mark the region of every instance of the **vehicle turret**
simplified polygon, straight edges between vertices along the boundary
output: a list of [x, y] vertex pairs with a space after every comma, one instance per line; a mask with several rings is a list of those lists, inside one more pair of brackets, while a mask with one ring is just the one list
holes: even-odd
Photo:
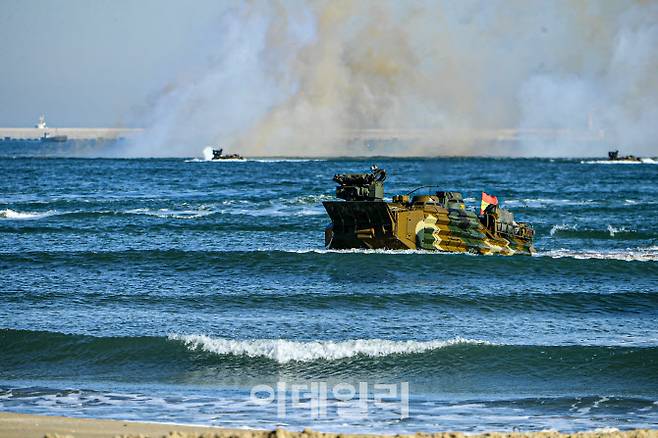
[[371, 166], [371, 173], [349, 174], [337, 174], [333, 177], [333, 181], [337, 183], [336, 192], [336, 197], [349, 201], [383, 201], [384, 193], [384, 182], [386, 178], [386, 172], [376, 166]]

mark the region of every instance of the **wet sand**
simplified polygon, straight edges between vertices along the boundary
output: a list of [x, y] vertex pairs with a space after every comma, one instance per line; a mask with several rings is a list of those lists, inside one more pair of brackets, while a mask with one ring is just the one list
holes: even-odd
[[[317, 432], [307, 429], [301, 432], [291, 432], [280, 429], [274, 431], [226, 429], [211, 427], [187, 426], [157, 423], [146, 423], [125, 421], [88, 419], [20, 414], [0, 412], [0, 438], [84, 438], [127, 437], [154, 438], [164, 437], [171, 438], [322, 438], [361, 438], [392, 437], [385, 435], [341, 434]], [[583, 438], [658, 438], [658, 430], [633, 430], [624, 432], [614, 431], [609, 432], [601, 431], [566, 434], [553, 432], [513, 433], [489, 433], [478, 435], [472, 435], [468, 437], [495, 438], [558, 438], [562, 437]], [[437, 438], [462, 438], [464, 434], [456, 432], [441, 432], [439, 433], [418, 433], [414, 435], [396, 435], [396, 437]]]

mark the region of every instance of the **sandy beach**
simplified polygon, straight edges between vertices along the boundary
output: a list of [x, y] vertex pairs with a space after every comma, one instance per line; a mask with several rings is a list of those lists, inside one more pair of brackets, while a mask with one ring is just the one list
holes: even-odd
[[[168, 437], [175, 438], [325, 438], [356, 438], [393, 437], [393, 435], [375, 435], [323, 433], [305, 429], [299, 433], [278, 429], [273, 431], [259, 430], [226, 429], [213, 427], [189, 426], [155, 423], [146, 423], [127, 421], [90, 419], [34, 415], [0, 412], [0, 438], [95, 438], [116, 437], [127, 438], [131, 437], [150, 438]], [[503, 438], [549, 438], [566, 437], [589, 438], [658, 438], [658, 430], [649, 430], [639, 429], [628, 431], [598, 431], [569, 434], [554, 432], [510, 433], [500, 433], [494, 432], [476, 435], [469, 435], [470, 437]], [[464, 437], [464, 434], [457, 432], [439, 432], [437, 433], [421, 433], [406, 435], [395, 435], [395, 437], [454, 438]]]

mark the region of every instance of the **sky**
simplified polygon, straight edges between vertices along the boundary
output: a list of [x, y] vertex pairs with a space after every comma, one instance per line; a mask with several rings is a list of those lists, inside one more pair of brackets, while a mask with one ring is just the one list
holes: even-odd
[[145, 111], [154, 92], [165, 86], [180, 59], [184, 59], [227, 5], [221, 1], [115, 0], [0, 0], [0, 29], [0, 126], [19, 127], [34, 125], [40, 114], [45, 113], [49, 126], [76, 127], [138, 126], [142, 121], [136, 116]]
[[[345, 139], [362, 130], [423, 130], [425, 138], [386, 146], [386, 153], [400, 155], [596, 156], [610, 147], [637, 154], [658, 155], [658, 1], [644, 0], [464, 0], [457, 2], [434, 0], [252, 0], [248, 1], [96, 0], [0, 0], [0, 126], [32, 126], [43, 112], [50, 127], [143, 127], [145, 132], [117, 154], [131, 156], [194, 156], [206, 144], [222, 144], [228, 151], [256, 155], [358, 155], [382, 152], [361, 149]], [[482, 134], [502, 129], [550, 132], [550, 136], [532, 136], [506, 146], [482, 144]], [[600, 133], [599, 144], [573, 139]]]

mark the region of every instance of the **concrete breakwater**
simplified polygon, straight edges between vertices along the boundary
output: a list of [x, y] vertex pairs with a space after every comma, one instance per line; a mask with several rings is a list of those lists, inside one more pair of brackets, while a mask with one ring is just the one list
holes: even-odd
[[75, 140], [96, 139], [115, 139], [131, 137], [137, 135], [143, 131], [143, 129], [137, 128], [37, 128], [0, 128], [0, 141], [27, 140], [39, 140], [45, 137], [65, 136], [69, 139]]

